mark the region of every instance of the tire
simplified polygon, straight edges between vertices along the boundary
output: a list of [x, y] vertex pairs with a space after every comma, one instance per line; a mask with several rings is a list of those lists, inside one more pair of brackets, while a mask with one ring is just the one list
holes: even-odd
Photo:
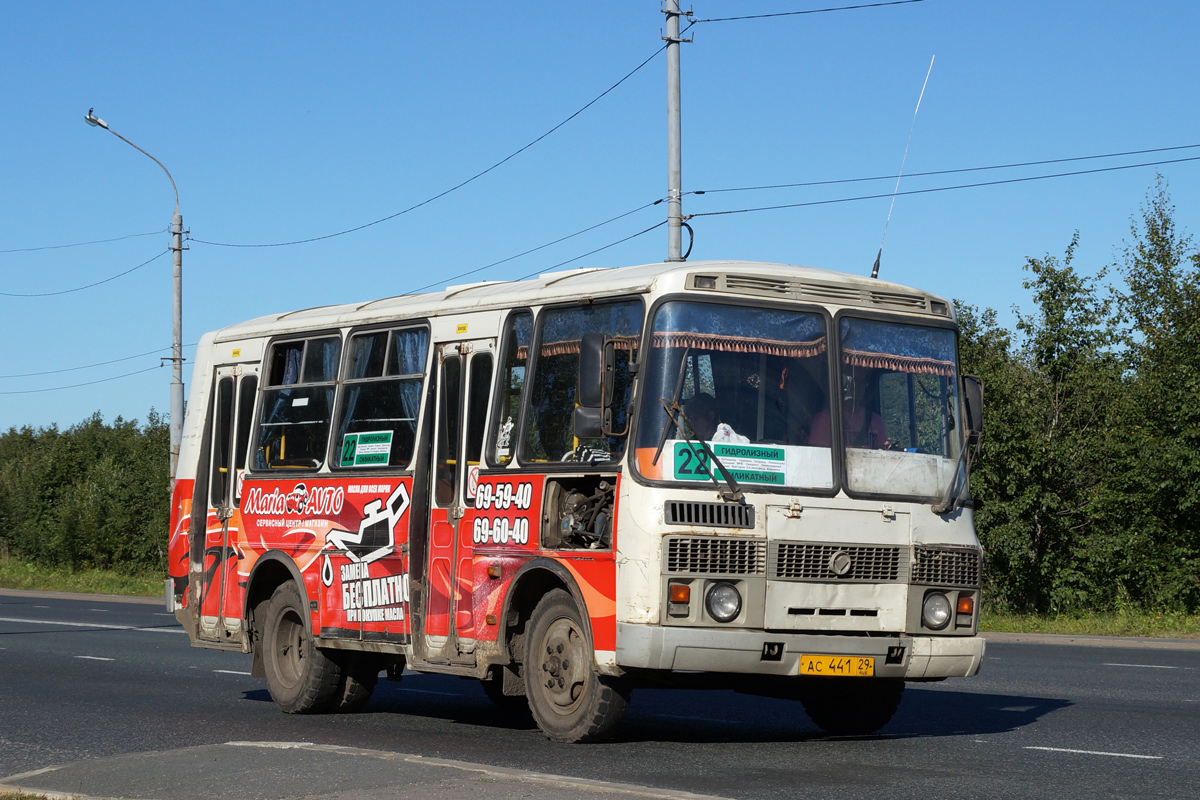
[[268, 690], [274, 702], [285, 712], [295, 714], [320, 713], [328, 710], [335, 701], [342, 677], [342, 670], [324, 651], [316, 647], [305, 625], [304, 616], [309, 611], [295, 582], [288, 581], [276, 589], [267, 605], [262, 638], [264, 671]]
[[341, 665], [342, 675], [329, 710], [335, 713], [354, 713], [362, 709], [369, 700], [377, 683], [381, 668], [380, 660], [372, 654], [353, 652], [344, 652], [338, 660]]
[[570, 595], [562, 590], [554, 590], [543, 597], [534, 610], [530, 622], [525, 654], [524, 671], [529, 708], [538, 726], [550, 740], [560, 742], [593, 742], [610, 738], [625, 713], [629, 698], [628, 690], [622, 682], [597, 673], [594, 668], [594, 655], [579, 611]]
[[806, 678], [799, 692], [800, 699], [810, 719], [823, 730], [833, 735], [867, 735], [877, 732], [891, 720], [899, 706], [904, 689], [904, 681], [896, 678], [829, 678]]

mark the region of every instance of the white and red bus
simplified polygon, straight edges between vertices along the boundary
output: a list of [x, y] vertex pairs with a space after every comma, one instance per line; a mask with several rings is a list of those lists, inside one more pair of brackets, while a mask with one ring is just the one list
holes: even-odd
[[905, 683], [976, 674], [985, 646], [977, 635], [981, 558], [967, 487], [968, 452], [980, 429], [980, 385], [959, 373], [953, 308], [945, 299], [898, 285], [839, 273], [784, 265], [715, 261], [560, 272], [521, 282], [482, 282], [430, 293], [269, 315], [204, 335], [198, 347], [172, 504], [167, 601], [196, 646], [250, 653], [276, 704], [289, 713], [353, 711], [367, 701], [381, 672], [397, 680], [404, 669], [475, 677], [497, 703], [526, 703], [541, 729], [554, 741], [587, 741], [611, 736], [637, 686], [725, 688], [801, 701], [815, 723], [833, 733], [871, 733], [892, 718]]

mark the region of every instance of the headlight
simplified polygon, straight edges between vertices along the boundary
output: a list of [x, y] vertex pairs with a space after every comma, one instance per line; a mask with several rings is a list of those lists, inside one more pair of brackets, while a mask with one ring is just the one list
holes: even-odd
[[710, 588], [706, 597], [706, 607], [710, 616], [722, 623], [729, 622], [736, 618], [740, 612], [742, 601], [740, 594], [732, 584], [726, 583], [717, 583]]
[[950, 602], [945, 594], [938, 592], [931, 592], [925, 596], [922, 611], [922, 622], [925, 627], [935, 630], [939, 630], [946, 627], [951, 618], [952, 609]]

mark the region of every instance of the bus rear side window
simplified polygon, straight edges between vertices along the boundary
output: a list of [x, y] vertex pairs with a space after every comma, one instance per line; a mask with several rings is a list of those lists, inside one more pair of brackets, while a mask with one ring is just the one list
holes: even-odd
[[318, 469], [324, 463], [341, 349], [340, 336], [330, 336], [275, 344], [272, 348], [268, 373], [269, 381], [263, 392], [263, 401], [255, 449], [254, 468], [261, 470], [292, 469]]
[[350, 339], [348, 364], [338, 412], [339, 421], [334, 441], [333, 466], [341, 468], [406, 466], [414, 451], [429, 335], [425, 327], [393, 331], [379, 331], [355, 335]]

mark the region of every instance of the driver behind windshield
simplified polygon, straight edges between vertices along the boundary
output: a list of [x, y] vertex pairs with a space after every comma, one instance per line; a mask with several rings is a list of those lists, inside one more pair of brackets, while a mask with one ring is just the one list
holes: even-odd
[[695, 437], [706, 442], [721, 442], [748, 443], [750, 439], [735, 432], [730, 425], [721, 422], [717, 401], [712, 395], [700, 391], [685, 402], [685, 416], [691, 424]]
[[[879, 406], [879, 385], [880, 370], [857, 367], [852, 367], [848, 374], [843, 375], [843, 403], [842, 408], [843, 440], [846, 447], [865, 449], [890, 449], [883, 418], [874, 410]], [[831, 447], [829, 439], [831, 428], [828, 408], [821, 411], [814, 417], [809, 442], [810, 446]]]

